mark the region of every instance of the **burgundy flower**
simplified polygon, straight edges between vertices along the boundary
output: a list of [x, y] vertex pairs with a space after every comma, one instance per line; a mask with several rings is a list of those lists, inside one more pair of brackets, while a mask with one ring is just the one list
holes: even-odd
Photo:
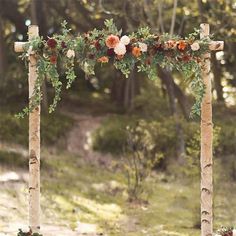
[[96, 49], [96, 50], [100, 50], [101, 48], [101, 46], [99, 40], [96, 40], [94, 44]]
[[61, 47], [63, 48], [67, 48], [67, 46], [65, 42], [63, 40], [61, 43]]
[[54, 49], [56, 47], [57, 43], [57, 41], [55, 39], [51, 38], [50, 37], [47, 41], [47, 43], [48, 47]]
[[51, 54], [50, 59], [51, 64], [56, 64], [57, 62], [57, 56], [56, 55], [52, 55]]
[[155, 47], [157, 51], [163, 51], [164, 49], [164, 48], [163, 44], [159, 43], [158, 43], [154, 45], [156, 46]]
[[111, 57], [115, 55], [114, 49], [112, 48], [111, 48], [107, 50], [107, 55]]
[[127, 53], [131, 53], [133, 48], [131, 44], [127, 44], [129, 45], [126, 45], [126, 49]]
[[146, 64], [149, 65], [151, 64], [151, 58], [149, 56], [145, 61]]
[[187, 62], [191, 59], [191, 56], [189, 55], [183, 55], [182, 57], [182, 61]]

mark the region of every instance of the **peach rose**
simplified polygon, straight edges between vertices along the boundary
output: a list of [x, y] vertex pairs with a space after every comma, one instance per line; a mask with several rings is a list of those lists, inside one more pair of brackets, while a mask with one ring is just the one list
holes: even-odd
[[176, 41], [172, 40], [168, 40], [165, 44], [165, 48], [170, 49], [174, 49], [176, 46]]
[[103, 56], [99, 58], [98, 57], [97, 61], [103, 63], [108, 63], [109, 59], [107, 58], [109, 57]]
[[116, 46], [119, 42], [120, 41], [118, 36], [114, 35], [109, 35], [106, 39], [105, 43], [108, 48], [115, 48]]

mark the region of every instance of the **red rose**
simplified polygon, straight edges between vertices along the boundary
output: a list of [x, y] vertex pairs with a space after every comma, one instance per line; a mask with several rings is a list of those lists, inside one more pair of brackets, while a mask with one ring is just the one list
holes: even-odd
[[52, 55], [51, 54], [50, 59], [51, 64], [56, 64], [57, 62], [57, 56], [56, 55]]
[[48, 47], [54, 49], [56, 47], [57, 43], [57, 41], [55, 39], [51, 38], [47, 40], [47, 43]]

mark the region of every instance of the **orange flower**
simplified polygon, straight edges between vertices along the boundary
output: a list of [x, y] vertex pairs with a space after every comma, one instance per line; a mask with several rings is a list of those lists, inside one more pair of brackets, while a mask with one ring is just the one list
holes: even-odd
[[141, 54], [141, 49], [138, 47], [133, 47], [132, 52], [132, 53], [135, 57], [139, 57]]
[[109, 57], [103, 56], [99, 58], [98, 57], [97, 61], [103, 63], [108, 63], [109, 59], [107, 58]]
[[184, 51], [186, 49], [187, 45], [187, 43], [183, 40], [181, 40], [177, 42], [177, 47], [180, 51]]
[[106, 41], [105, 42], [107, 47], [110, 48], [115, 48], [116, 46], [119, 42], [119, 37], [114, 35], [109, 35], [106, 39]]

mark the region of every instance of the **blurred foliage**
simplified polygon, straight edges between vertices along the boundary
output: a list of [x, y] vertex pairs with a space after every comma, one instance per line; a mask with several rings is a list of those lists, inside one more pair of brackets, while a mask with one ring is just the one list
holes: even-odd
[[129, 197], [129, 201], [134, 201], [141, 200], [141, 196], [145, 190], [144, 185], [145, 180], [149, 177], [153, 169], [159, 162], [164, 156], [160, 153], [156, 144], [156, 140], [153, 136], [153, 133], [149, 132], [154, 128], [148, 125], [144, 120], [140, 120], [134, 125], [126, 127], [127, 138], [125, 147], [123, 149], [123, 155], [122, 159], [123, 163], [123, 167], [126, 174], [127, 179], [128, 193]]
[[[41, 123], [42, 137], [42, 143], [46, 145], [52, 145], [58, 143], [59, 140], [66, 135], [68, 131], [72, 127], [73, 123], [72, 119], [64, 115], [59, 113], [55, 113], [54, 115], [43, 115]], [[0, 115], [0, 139], [6, 142], [15, 143], [27, 146], [28, 140], [28, 119], [18, 120], [14, 115], [10, 113], [5, 112]]]
[[42, 234], [36, 233], [32, 233], [32, 231], [27, 232], [23, 232], [20, 228], [19, 231], [17, 235], [18, 236], [44, 236]]
[[0, 159], [1, 165], [10, 166], [11, 168], [15, 167], [16, 168], [28, 168], [27, 163], [29, 162], [22, 155], [16, 152], [12, 152], [0, 150]]

